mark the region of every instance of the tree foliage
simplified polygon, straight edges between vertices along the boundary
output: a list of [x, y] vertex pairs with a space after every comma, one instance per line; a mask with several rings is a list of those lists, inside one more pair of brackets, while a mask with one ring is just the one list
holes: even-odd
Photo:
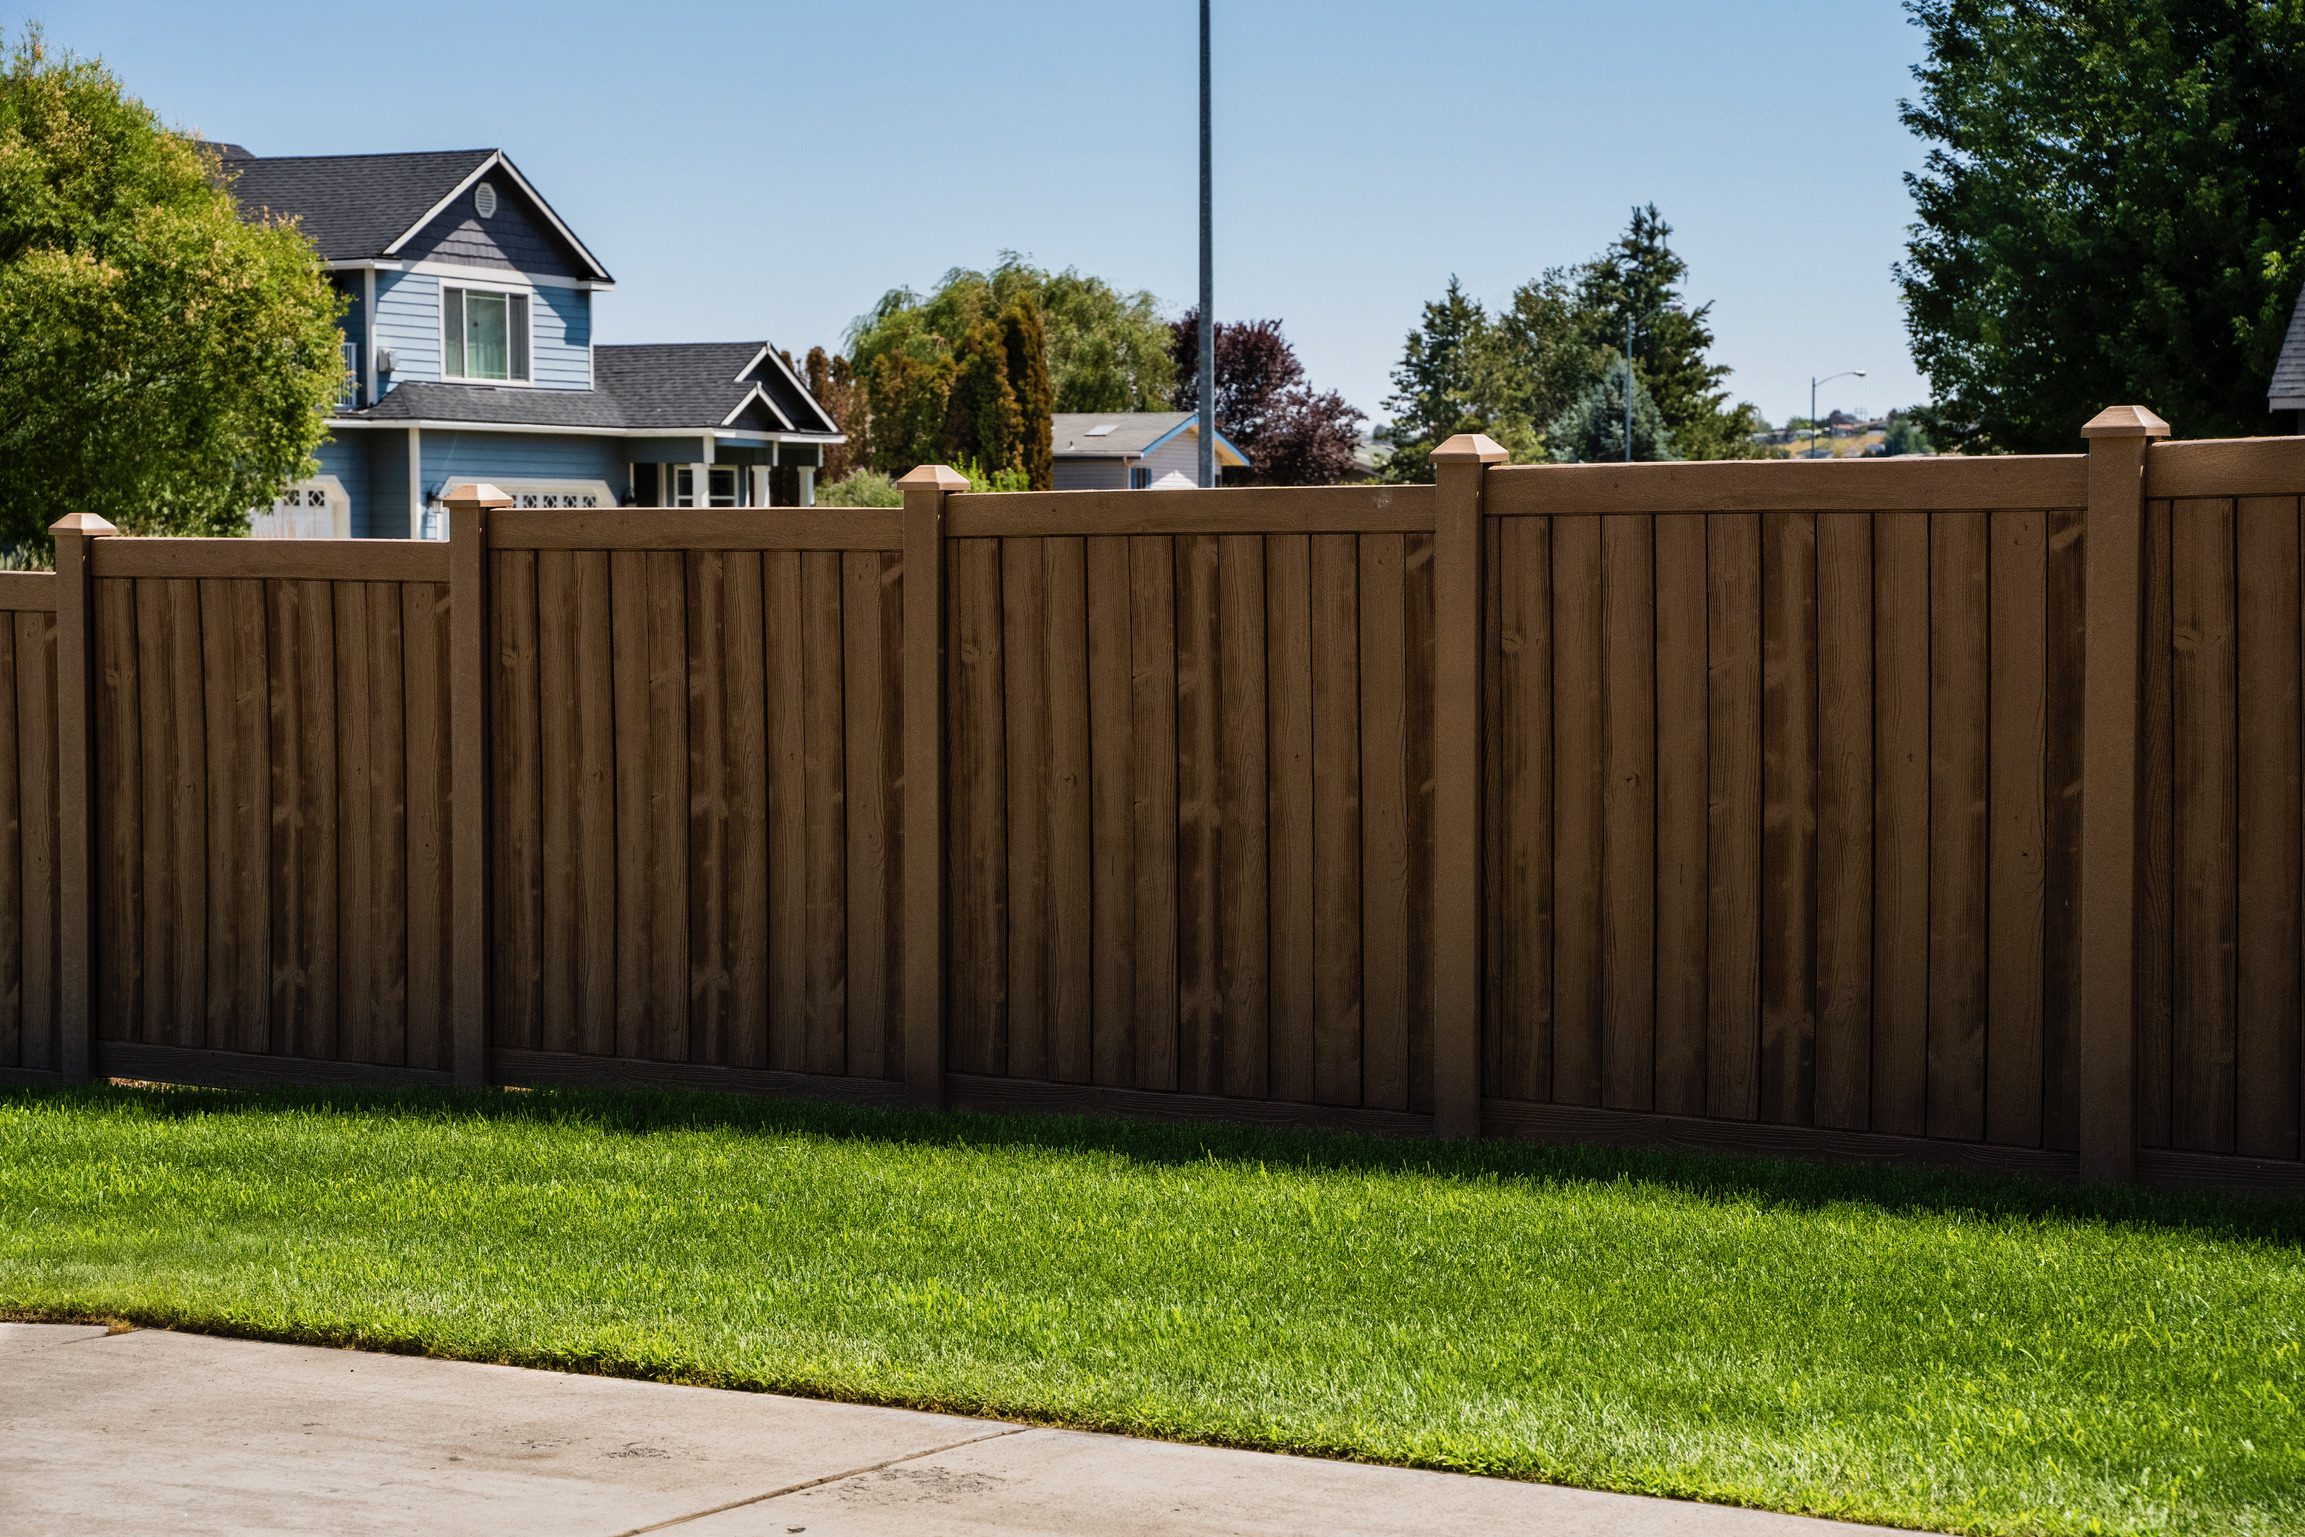
[[[1048, 419], [1052, 412], [1157, 409], [1166, 404], [1174, 378], [1167, 352], [1169, 331], [1151, 294], [1126, 294], [1073, 270], [1050, 274], [1009, 253], [990, 272], [954, 268], [928, 296], [904, 289], [891, 291], [849, 331], [848, 355], [862, 392], [870, 464], [896, 474], [930, 458], [969, 454], [993, 470], [1018, 466], [1037, 487], [1048, 484], [1051, 441]], [[981, 369], [972, 372], [965, 354], [981, 354], [987, 327], [996, 338], [1002, 377], [1021, 417], [1018, 431], [1007, 433], [997, 391]], [[968, 395], [958, 406], [948, 397], [957, 388]]]
[[1022, 466], [1024, 435], [1023, 414], [1008, 375], [1008, 357], [1000, 326], [991, 320], [972, 325], [955, 346], [953, 371], [938, 459], [955, 466], [965, 460], [998, 469]]
[[1451, 279], [1442, 299], [1428, 304], [1395, 369], [1385, 475], [1396, 480], [1431, 480], [1430, 451], [1457, 432], [1485, 432], [1523, 462], [1556, 454], [1550, 430], [1605, 382], [1614, 361], [1626, 354], [1628, 320], [1632, 322], [1631, 359], [1641, 395], [1652, 401], [1666, 439], [1687, 457], [1747, 458], [1757, 415], [1749, 403], [1731, 403], [1723, 384], [1729, 370], [1710, 360], [1709, 304], [1690, 306], [1685, 298], [1686, 264], [1669, 246], [1671, 230], [1652, 205], [1635, 209], [1626, 230], [1606, 251], [1575, 268], [1550, 268], [1517, 288], [1493, 315]]
[[[1304, 485], [1336, 483], [1351, 472], [1365, 414], [1348, 404], [1337, 391], [1316, 392], [1276, 319], [1217, 324], [1215, 332], [1215, 414], [1221, 430], [1251, 461], [1244, 479], [1251, 483]], [[1175, 410], [1198, 411], [1199, 316], [1191, 310], [1171, 328], [1171, 354], [1178, 382], [1170, 403]]]
[[809, 348], [801, 373], [809, 391], [843, 433], [846, 442], [825, 447], [822, 477], [828, 483], [845, 479], [854, 468], [869, 461], [868, 417], [864, 407], [862, 385], [849, 359], [818, 346]]
[[50, 55], [36, 30], [16, 42], [0, 72], [0, 545], [44, 542], [46, 526], [67, 511], [97, 512], [133, 533], [245, 533], [248, 513], [309, 472], [342, 377], [337, 300], [309, 241], [289, 224], [243, 222], [221, 182], [217, 163], [193, 141], [167, 131], [99, 62]]
[[[1604, 462], [1673, 460], [1681, 458], [1671, 432], [1651, 391], [1621, 356], [1612, 360], [1601, 377], [1582, 392], [1546, 429], [1549, 456], [1557, 462]], [[1628, 425], [1630, 429], [1631, 453], [1626, 452]], [[1628, 424], [1627, 393], [1631, 398]]]
[[1908, 0], [1928, 49], [1903, 121], [1930, 144], [1923, 170], [1907, 178], [1917, 209], [1904, 262], [1897, 265], [1916, 361], [1931, 381], [1935, 403], [1923, 425], [1937, 441], [1977, 450], [2066, 450], [2093, 413], [2112, 403], [2148, 404], [2188, 434], [2241, 435], [2267, 429], [2266, 385], [2305, 272], [2305, 13], [2298, 0], [2110, 0], [2054, 5], [2028, 0]]

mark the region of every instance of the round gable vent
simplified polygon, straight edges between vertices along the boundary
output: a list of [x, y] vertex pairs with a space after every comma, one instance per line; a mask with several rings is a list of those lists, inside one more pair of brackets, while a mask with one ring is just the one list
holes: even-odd
[[497, 198], [493, 186], [486, 182], [480, 182], [475, 189], [475, 206], [480, 216], [484, 218], [492, 217], [497, 210]]

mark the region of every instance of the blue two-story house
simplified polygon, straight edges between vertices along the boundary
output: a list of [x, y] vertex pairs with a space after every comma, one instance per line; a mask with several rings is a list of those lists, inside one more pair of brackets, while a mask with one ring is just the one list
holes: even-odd
[[593, 342], [593, 301], [614, 279], [500, 150], [265, 158], [221, 144], [222, 169], [244, 213], [297, 218], [348, 303], [344, 323], [345, 385], [315, 475], [254, 516], [256, 533], [300, 537], [445, 537], [441, 493], [458, 481], [493, 482], [525, 507], [808, 505], [825, 444], [841, 442], [839, 429], [768, 342], [602, 345]]

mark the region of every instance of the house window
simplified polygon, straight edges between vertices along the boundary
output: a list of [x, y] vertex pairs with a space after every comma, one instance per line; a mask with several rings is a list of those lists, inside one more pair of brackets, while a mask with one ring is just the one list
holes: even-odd
[[1151, 482], [1151, 472], [1148, 467], [1131, 467], [1129, 474], [1129, 487], [1133, 490], [1147, 489]]
[[665, 476], [668, 492], [664, 505], [677, 508], [687, 508], [696, 506], [696, 467], [683, 465], [670, 467]]
[[350, 410], [358, 408], [360, 401], [360, 382], [357, 344], [348, 339], [341, 342], [343, 372], [337, 404], [338, 410]]
[[444, 377], [463, 380], [525, 382], [531, 378], [530, 360], [529, 296], [521, 294], [442, 286]]
[[740, 505], [741, 470], [732, 466], [714, 466], [709, 469], [709, 505], [713, 507], [735, 507]]

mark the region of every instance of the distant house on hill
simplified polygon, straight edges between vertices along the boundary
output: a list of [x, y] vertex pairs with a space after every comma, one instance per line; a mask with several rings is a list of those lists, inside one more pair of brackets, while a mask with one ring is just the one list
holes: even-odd
[[2301, 296], [2293, 314], [2268, 387], [2268, 409], [2280, 418], [2280, 428], [2291, 433], [2305, 432], [2305, 294]]
[[[1052, 416], [1053, 484], [1055, 490], [1149, 489], [1172, 471], [1195, 481], [1198, 472], [1199, 430], [1196, 412], [1058, 413]], [[1216, 436], [1216, 459], [1220, 468], [1248, 468], [1249, 460], [1219, 431]]]
[[289, 537], [446, 537], [441, 494], [453, 482], [491, 482], [526, 507], [762, 507], [808, 503], [824, 447], [844, 436], [773, 347], [763, 340], [608, 346], [594, 343], [593, 298], [614, 285], [611, 275], [500, 150], [268, 157], [217, 144], [221, 171], [245, 216], [293, 217], [312, 241], [347, 309], [342, 321], [344, 380], [314, 476], [253, 517], [254, 532]]

